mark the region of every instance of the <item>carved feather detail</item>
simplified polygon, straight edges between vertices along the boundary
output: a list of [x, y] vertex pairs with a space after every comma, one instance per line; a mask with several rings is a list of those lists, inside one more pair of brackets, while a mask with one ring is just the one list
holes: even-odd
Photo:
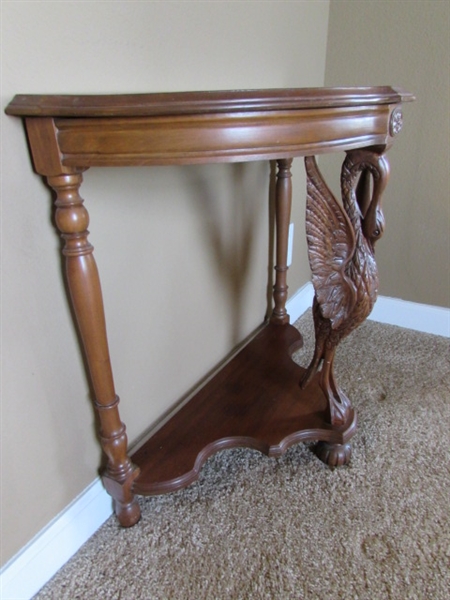
[[355, 150], [348, 153], [343, 165], [341, 175], [342, 206], [336, 199], [324, 181], [314, 157], [305, 157], [307, 178], [306, 227], [309, 259], [315, 295], [313, 306], [313, 313], [316, 337], [314, 355], [301, 381], [302, 388], [306, 387], [315, 375], [321, 363], [320, 385], [328, 401], [331, 425], [338, 426], [345, 424], [350, 415], [351, 403], [336, 383], [333, 366], [335, 351], [339, 342], [364, 321], [371, 312], [378, 293], [378, 275], [374, 255], [374, 244], [383, 233], [384, 221], [380, 201], [389, 173], [388, 164], [384, 156], [370, 150]]
[[308, 251], [314, 289], [323, 317], [331, 321], [333, 330], [338, 328], [352, 311], [356, 302], [356, 292], [355, 285], [347, 274], [348, 265], [355, 255], [355, 237], [352, 225], [346, 213], [326, 185], [321, 176], [316, 163], [315, 157], [307, 157], [305, 161], [307, 176], [306, 231], [308, 246]]

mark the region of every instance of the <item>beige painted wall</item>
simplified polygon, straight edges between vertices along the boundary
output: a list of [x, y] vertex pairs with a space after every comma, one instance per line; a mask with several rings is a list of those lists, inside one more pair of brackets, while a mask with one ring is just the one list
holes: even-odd
[[[91, 216], [91, 234], [102, 279], [117, 389], [122, 398], [121, 413], [132, 441], [205, 375], [234, 345], [258, 325], [265, 315], [268, 274], [268, 164], [259, 164], [145, 169], [99, 169], [86, 172], [82, 193]], [[50, 2], [2, 2], [2, 109], [15, 93], [104, 93], [323, 85], [329, 3], [323, 2]], [[2, 325], [2, 563], [9, 559], [95, 478], [100, 459], [88, 389], [62, 283], [59, 242], [51, 223], [50, 192], [32, 172], [21, 121], [2, 115], [3, 184]], [[292, 293], [310, 278], [303, 243], [303, 213], [304, 181], [301, 160], [294, 169], [296, 237], [294, 262], [290, 279]]]
[[387, 84], [401, 86], [415, 94], [417, 98], [415, 104], [404, 106], [405, 126], [389, 154], [392, 172], [384, 203], [387, 224], [384, 236], [376, 248], [381, 280], [380, 292], [385, 295], [433, 305], [450, 306], [450, 198], [449, 175], [450, 104], [449, 100], [450, 2], [437, 0], [403, 1], [394, 0], [356, 1], [333, 0], [330, 5], [330, 13], [325, 85], [366, 85]]

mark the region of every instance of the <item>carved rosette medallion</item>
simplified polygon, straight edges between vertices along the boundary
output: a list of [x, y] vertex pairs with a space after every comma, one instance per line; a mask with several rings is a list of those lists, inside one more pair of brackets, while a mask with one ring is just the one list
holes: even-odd
[[396, 107], [392, 113], [390, 119], [389, 128], [389, 132], [392, 137], [396, 136], [401, 130], [403, 125], [403, 113], [401, 107]]

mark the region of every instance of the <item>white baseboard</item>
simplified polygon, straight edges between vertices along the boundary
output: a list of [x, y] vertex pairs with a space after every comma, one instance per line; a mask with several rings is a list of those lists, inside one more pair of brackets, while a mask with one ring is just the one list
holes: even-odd
[[406, 301], [399, 299], [380, 296], [377, 301], [369, 319], [383, 323], [394, 325], [426, 333], [429, 333], [446, 337], [450, 337], [450, 309], [446, 308]]
[[290, 322], [293, 323], [307, 310], [311, 308], [314, 296], [314, 289], [312, 283], [308, 282], [303, 286], [287, 301], [286, 306], [287, 311], [290, 317]]
[[[98, 477], [88, 488], [2, 568], [0, 575], [0, 599], [5, 600], [29, 600], [78, 550], [105, 521], [112, 513], [112, 504], [111, 500]], [[380, 296], [370, 318], [373, 320], [434, 334], [450, 337], [450, 309], [418, 304]], [[314, 291], [311, 283], [307, 283], [287, 302], [287, 310], [293, 324], [312, 304]]]
[[[429, 333], [446, 337], [450, 337], [450, 309], [436, 306], [422, 304], [384, 296], [379, 296], [369, 319], [379, 322], [398, 326], [422, 332]], [[301, 288], [296, 293], [287, 303], [287, 309], [293, 324], [312, 304], [314, 293], [312, 283], [308, 283]]]
[[112, 513], [112, 502], [98, 477], [94, 482], [87, 487], [84, 491], [42, 530], [14, 557], [3, 567], [0, 573], [0, 599], [5, 600], [30, 600], [78, 550], [109, 517]]

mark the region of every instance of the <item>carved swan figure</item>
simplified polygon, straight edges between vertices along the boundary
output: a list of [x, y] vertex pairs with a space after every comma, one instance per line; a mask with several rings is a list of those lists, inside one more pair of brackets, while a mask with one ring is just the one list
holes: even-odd
[[307, 179], [306, 228], [309, 258], [315, 295], [313, 303], [313, 312], [316, 340], [313, 358], [301, 381], [301, 387], [305, 388], [315, 375], [321, 363], [320, 385], [329, 402], [330, 420], [333, 426], [344, 424], [348, 417], [350, 402], [335, 380], [333, 365], [336, 348], [340, 341], [363, 322], [372, 311], [378, 292], [378, 274], [374, 256], [374, 245], [384, 231], [384, 218], [381, 208], [380, 200], [389, 175], [389, 166], [385, 157], [372, 151], [359, 150], [348, 153], [342, 168], [341, 177], [342, 207], [324, 181], [314, 157], [305, 157]]

